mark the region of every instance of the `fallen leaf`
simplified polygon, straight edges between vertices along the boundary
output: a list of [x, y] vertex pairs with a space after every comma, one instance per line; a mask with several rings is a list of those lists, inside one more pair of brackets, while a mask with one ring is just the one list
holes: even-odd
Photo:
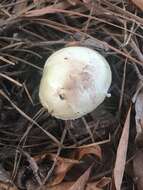
[[[64, 157], [58, 157], [56, 165], [54, 172], [54, 178], [52, 182], [48, 184], [50, 185], [48, 186], [53, 186], [62, 182], [66, 174], [75, 164], [79, 164], [80, 163], [79, 160], [82, 159], [83, 156], [87, 155], [92, 154], [96, 156], [100, 159], [101, 159], [101, 150], [100, 146], [95, 144], [90, 144], [92, 145], [86, 145], [75, 150], [74, 155], [72, 158], [73, 159], [62, 158]], [[53, 154], [50, 155], [53, 161], [56, 156], [56, 155]]]
[[[102, 178], [98, 181], [92, 182], [87, 183], [85, 187], [85, 190], [103, 190], [103, 188], [104, 188], [111, 182], [111, 178], [108, 177], [104, 177]], [[43, 189], [41, 190], [68, 190], [76, 183], [74, 182], [62, 182], [62, 183], [49, 188], [49, 187], [46, 186], [48, 185], [43, 186]], [[29, 181], [26, 186], [27, 188], [27, 190], [35, 190], [37, 187], [37, 185]]]
[[91, 165], [84, 173], [83, 175], [79, 177], [77, 181], [68, 189], [71, 190], [84, 190], [85, 189], [85, 185], [87, 184], [88, 179], [90, 175], [91, 170], [93, 165]]
[[72, 158], [72, 159], [60, 157], [59, 155], [58, 158], [56, 154], [49, 153], [45, 153], [34, 157], [35, 162], [40, 162], [45, 160], [52, 161], [56, 161], [56, 163], [52, 176], [51, 181], [47, 183], [49, 184], [46, 186], [51, 187], [61, 183], [65, 177], [66, 173], [76, 164], [78, 164], [81, 162], [79, 161], [83, 156], [87, 155], [92, 154], [96, 156], [100, 159], [101, 159], [101, 150], [100, 146], [95, 143], [87, 145], [85, 145], [75, 149], [75, 151], [73, 151]]
[[132, 0], [132, 4], [133, 2], [137, 7], [143, 11], [143, 1], [141, 0]]
[[137, 185], [137, 189], [140, 190], [142, 190], [143, 188], [143, 152], [140, 150], [139, 149], [135, 155], [134, 159], [133, 160], [133, 167], [135, 179]]
[[0, 190], [18, 190], [16, 186], [9, 183], [0, 182]]
[[79, 163], [79, 161], [75, 160], [69, 159], [58, 157], [57, 163], [54, 171], [54, 178], [52, 182], [48, 184], [50, 185], [48, 186], [53, 186], [62, 182], [66, 174], [71, 168], [72, 166]]
[[40, 156], [34, 157], [34, 160], [39, 161], [44, 160], [48, 160], [55, 161], [56, 159], [56, 165], [53, 173], [53, 177], [51, 181], [48, 183], [48, 187], [50, 187], [58, 184], [62, 182], [66, 174], [71, 168], [73, 165], [78, 164], [79, 164], [79, 161], [77, 160], [65, 158], [58, 156], [58, 158], [56, 154], [48, 153], [47, 153], [42, 155], [41, 154], [41, 158]]
[[[75, 183], [73, 182], [64, 182], [62, 183], [50, 188], [50, 190], [67, 190]], [[46, 187], [45, 190], [48, 190]], [[32, 189], [27, 189], [30, 190]]]
[[83, 156], [87, 155], [92, 154], [96, 156], [100, 159], [101, 159], [101, 150], [100, 146], [95, 143], [87, 145], [85, 145], [76, 149], [73, 152], [72, 159], [60, 157], [59, 155], [57, 158], [56, 154], [48, 153], [47, 153], [33, 157], [36, 162], [47, 160], [55, 161], [56, 159], [56, 165], [53, 172], [53, 177], [51, 181], [48, 184], [49, 187], [56, 185], [62, 182], [66, 174], [75, 164], [79, 164], [80, 163], [79, 161]]
[[78, 148], [75, 152], [75, 156], [74, 159], [79, 160], [84, 156], [91, 154], [97, 156], [100, 160], [102, 156], [102, 155], [100, 146], [95, 143], [87, 145], [86, 145]]
[[116, 190], [120, 190], [121, 188], [122, 181], [125, 168], [126, 158], [127, 151], [128, 145], [129, 134], [130, 118], [131, 107], [130, 107], [127, 115], [123, 130], [120, 140], [117, 151], [116, 159], [115, 163], [114, 172], [114, 181], [116, 189]]
[[[78, 178], [76, 182], [72, 182], [62, 183], [53, 187], [50, 187], [50, 190], [65, 190], [63, 189], [68, 190], [66, 189], [71, 190], [83, 190], [85, 189], [85, 185], [86, 185], [91, 171], [93, 164], [82, 174], [84, 175], [82, 175]], [[35, 188], [35, 183], [34, 185], [31, 181], [31, 183], [29, 183], [26, 185], [28, 190], [34, 190]], [[44, 186], [42, 190], [49, 190], [49, 184], [48, 184]]]
[[[72, 182], [65, 182], [63, 183], [62, 183], [58, 185], [51, 188], [50, 190], [70, 190], [70, 189], [74, 183]], [[94, 183], [88, 183], [85, 188], [85, 190], [103, 190], [103, 188], [100, 188], [96, 186], [97, 182], [92, 182]], [[46, 189], [44, 190], [49, 190], [47, 189]], [[28, 190], [30, 190], [29, 188]], [[76, 188], [75, 190], [77, 190]]]

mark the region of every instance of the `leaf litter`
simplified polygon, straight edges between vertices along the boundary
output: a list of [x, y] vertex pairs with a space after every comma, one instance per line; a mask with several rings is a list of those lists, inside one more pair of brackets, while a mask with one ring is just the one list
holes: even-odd
[[130, 121], [130, 117], [131, 107], [130, 107], [128, 112], [126, 120], [124, 126], [122, 134], [120, 140], [117, 151], [116, 159], [115, 163], [114, 172], [114, 180], [115, 186], [117, 190], [120, 190], [121, 188], [122, 181], [125, 168], [127, 153], [128, 145], [129, 133]]
[[[53, 1], [37, 0], [19, 0], [12, 1], [9, 0], [0, 2], [0, 129], [0, 144], [1, 148], [0, 155], [0, 160], [3, 170], [0, 168], [2, 176], [0, 179], [0, 188], [14, 190], [24, 189], [33, 190], [39, 187], [46, 190], [51, 189], [84, 189], [89, 190], [114, 189], [114, 185], [119, 189], [142, 189], [142, 153], [141, 149], [143, 145], [142, 136], [142, 77], [143, 71], [142, 67], [143, 61], [142, 47], [143, 39], [142, 29], [143, 25], [142, 12], [142, 2], [137, 0], [126, 1], [106, 0], [99, 1], [89, 0], [57, 0]], [[46, 111], [41, 108], [38, 97], [38, 89], [44, 63], [48, 56], [53, 52], [65, 46], [71, 46], [78, 45], [89, 47], [98, 51], [107, 59], [111, 67], [113, 82], [110, 90], [111, 98], [105, 100], [103, 104], [90, 114], [81, 119], [73, 121], [69, 124], [51, 117]], [[133, 169], [134, 177], [126, 172], [126, 166], [130, 159]], [[133, 99], [132, 109], [128, 111]], [[87, 169], [93, 164], [92, 169]], [[6, 177], [9, 181], [5, 181]]]

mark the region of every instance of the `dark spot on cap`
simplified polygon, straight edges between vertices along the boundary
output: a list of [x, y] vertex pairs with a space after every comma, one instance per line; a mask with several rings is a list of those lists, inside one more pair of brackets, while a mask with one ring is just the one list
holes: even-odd
[[66, 99], [65, 98], [63, 94], [59, 94], [59, 98], [62, 100]]

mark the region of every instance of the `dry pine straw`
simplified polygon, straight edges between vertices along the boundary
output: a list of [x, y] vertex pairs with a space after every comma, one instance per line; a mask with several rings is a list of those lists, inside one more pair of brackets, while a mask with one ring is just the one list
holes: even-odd
[[[41, 154], [43, 152], [53, 152], [58, 156], [71, 157], [74, 147], [95, 143], [99, 141], [102, 142], [102, 161], [95, 165], [96, 171], [91, 174], [92, 179], [97, 179], [105, 175], [112, 177], [112, 171], [115, 161], [117, 147], [130, 103], [133, 96], [136, 91], [138, 82], [142, 79], [142, 65], [143, 61], [142, 48], [142, 27], [143, 23], [141, 11], [130, 1], [82, 1], [71, 1], [67, 0], [63, 1], [11, 1], [1, 1], [0, 8], [0, 72], [0, 144], [1, 148], [0, 153], [0, 157], [2, 165], [5, 169], [10, 171], [13, 180], [17, 181], [19, 175], [18, 181], [22, 181], [22, 176], [18, 174], [22, 171], [27, 172], [25, 168], [27, 163], [24, 152], [32, 158], [32, 156]], [[47, 57], [53, 52], [63, 46], [80, 45], [89, 47], [95, 49], [105, 56], [109, 62], [113, 73], [113, 82], [110, 90], [112, 97], [108, 99], [96, 110], [84, 118], [71, 122], [64, 122], [55, 119], [42, 109], [38, 99], [38, 88], [41, 76], [43, 65]], [[135, 135], [135, 130], [132, 126], [132, 121], [130, 131], [129, 148], [132, 144], [127, 157], [127, 161], [131, 158], [135, 150], [133, 147]], [[127, 189], [132, 188], [134, 183], [132, 176], [128, 176], [128, 183], [123, 183]], [[50, 162], [50, 170], [45, 172], [48, 179], [55, 167], [56, 161], [52, 165]], [[84, 168], [90, 165], [93, 160], [88, 158], [80, 168]], [[130, 119], [134, 121], [134, 114], [132, 114]], [[41, 182], [37, 176], [35, 181]], [[72, 175], [69, 176], [71, 181]], [[36, 177], [38, 173], [34, 173]]]

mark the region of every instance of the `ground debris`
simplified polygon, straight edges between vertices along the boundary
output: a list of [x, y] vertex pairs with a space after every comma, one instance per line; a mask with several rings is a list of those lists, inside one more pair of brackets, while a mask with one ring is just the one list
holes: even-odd
[[143, 2], [139, 0], [132, 0], [132, 1], [137, 7], [143, 11]]
[[141, 190], [143, 189], [143, 154], [142, 150], [138, 150], [135, 155], [133, 159], [133, 164], [134, 178], [135, 184], [136, 184], [138, 189]]
[[[86, 190], [112, 189], [112, 184], [111, 179], [114, 173], [116, 185], [124, 189], [132, 189], [136, 184], [140, 189], [140, 179], [136, 181], [133, 177], [124, 172], [126, 160], [133, 160], [135, 176], [140, 177], [140, 170], [137, 171], [143, 153], [136, 153], [136, 144], [135, 138], [141, 140], [138, 148], [142, 148], [143, 141], [142, 124], [143, 109], [142, 102], [142, 88], [137, 89], [142, 82], [143, 66], [143, 57], [142, 53], [143, 35], [142, 2], [137, 0], [124, 1], [122, 0], [98, 0], [94, 1], [90, 0], [57, 0], [53, 1], [47, 0], [13, 0], [5, 0], [0, 2], [0, 161], [1, 165], [8, 173], [8, 182], [2, 179], [1, 186], [6, 189], [12, 183], [11, 190], [17, 190], [13, 183], [17, 185], [18, 190], [27, 187], [28, 190], [34, 190], [37, 186], [42, 184], [47, 189], [58, 190], [66, 190], [76, 183], [88, 168], [94, 163], [88, 179], [85, 185]], [[39, 85], [42, 74], [43, 67], [46, 60], [52, 53], [61, 48], [74, 45], [75, 46], [85, 46], [98, 51], [105, 57], [111, 66], [112, 74], [112, 84], [109, 90], [111, 97], [106, 99], [97, 109], [83, 118], [73, 121], [65, 122], [54, 118], [45, 110], [41, 107], [38, 95]], [[129, 124], [126, 117], [134, 93], [136, 96], [130, 117], [130, 131], [128, 130]], [[99, 182], [107, 184], [106, 187], [99, 185]], [[7, 174], [1, 176], [7, 180]], [[127, 149], [128, 142], [128, 154], [126, 153]], [[31, 183], [31, 188], [27, 185]], [[122, 145], [125, 139], [124, 146]]]
[[119, 190], [121, 189], [122, 179], [123, 181], [123, 176], [125, 168], [127, 153], [128, 144], [129, 134], [130, 121], [130, 117], [131, 107], [130, 107], [128, 112], [126, 120], [124, 126], [121, 138], [120, 139], [120, 140], [117, 151], [115, 166], [114, 171], [114, 180], [116, 189]]

